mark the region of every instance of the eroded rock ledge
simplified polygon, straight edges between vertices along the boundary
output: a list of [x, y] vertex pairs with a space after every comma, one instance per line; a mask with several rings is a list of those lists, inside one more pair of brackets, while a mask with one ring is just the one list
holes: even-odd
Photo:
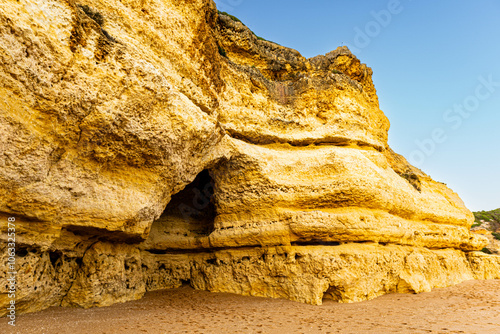
[[[219, 13], [211, 0], [183, 2], [165, 0], [126, 4], [116, 1], [5, 1], [0, 4], [0, 216], [3, 232], [8, 217], [16, 217], [18, 289], [17, 304], [18, 312], [32, 312], [54, 305], [94, 307], [140, 298], [148, 290], [172, 288], [189, 282], [194, 288], [259, 296], [286, 298], [319, 305], [324, 297], [346, 302], [365, 300], [390, 292], [420, 292], [469, 280], [500, 278], [500, 258], [479, 252], [489, 241], [469, 231], [474, 218], [455, 193], [408, 163], [387, 146], [388, 121], [379, 106], [370, 68], [363, 64], [345, 47], [307, 60], [299, 52], [256, 37], [245, 25]], [[9, 301], [5, 289], [5, 270], [0, 271], [0, 314]], [[1, 262], [7, 263], [6, 234], [2, 233]]]

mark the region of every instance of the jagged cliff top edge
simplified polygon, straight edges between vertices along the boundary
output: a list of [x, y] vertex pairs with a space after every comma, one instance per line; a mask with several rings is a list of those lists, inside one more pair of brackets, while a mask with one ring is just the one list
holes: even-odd
[[218, 14], [220, 18], [226, 22], [223, 23], [229, 23], [233, 25], [233, 27], [246, 31], [254, 35], [257, 39], [257, 43], [261, 43], [274, 46], [274, 47], [284, 49], [296, 54], [296, 55], [309, 61], [313, 61], [320, 57], [334, 58], [339, 55], [348, 55], [354, 58], [358, 59], [350, 50], [347, 46], [338, 46], [335, 50], [330, 51], [323, 55], [318, 55], [307, 58], [302, 55], [298, 50], [279, 44], [273, 41], [268, 40], [258, 35], [254, 32], [244, 23], [236, 17], [228, 13], [218, 10]]

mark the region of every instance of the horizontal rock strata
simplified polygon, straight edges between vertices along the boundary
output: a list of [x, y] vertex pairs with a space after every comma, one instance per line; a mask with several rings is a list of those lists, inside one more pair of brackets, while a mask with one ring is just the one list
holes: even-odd
[[[218, 11], [211, 0], [178, 1], [158, 0], [143, 2], [51, 0], [8, 1], [0, 2], [0, 225], [1, 229], [0, 259], [3, 266], [9, 261], [7, 227], [8, 217], [15, 217], [17, 282], [16, 305], [18, 313], [38, 311], [53, 305], [95, 307], [141, 298], [146, 291], [176, 287], [188, 283], [196, 289], [283, 298], [320, 305], [324, 297], [343, 302], [367, 300], [389, 292], [422, 292], [472, 279], [500, 279], [500, 257], [480, 252], [489, 240], [469, 231], [474, 219], [456, 193], [411, 165], [387, 145], [389, 122], [380, 109], [370, 69], [343, 46], [325, 55], [307, 59], [294, 50], [258, 38], [244, 24]], [[7, 269], [0, 271], [0, 314], [5, 314], [8, 297]]]

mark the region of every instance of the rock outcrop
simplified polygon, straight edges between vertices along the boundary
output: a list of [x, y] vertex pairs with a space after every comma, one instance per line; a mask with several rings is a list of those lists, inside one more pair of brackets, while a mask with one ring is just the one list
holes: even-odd
[[489, 244], [485, 247], [484, 251], [491, 254], [500, 255], [500, 208], [495, 210], [474, 212], [475, 222], [472, 227], [471, 231], [478, 234], [482, 235], [488, 238]]
[[[7, 1], [0, 3], [0, 216], [2, 231], [1, 262], [7, 264], [7, 217], [15, 217], [17, 286], [16, 305], [18, 312], [32, 312], [54, 305], [94, 307], [140, 298], [145, 291], [177, 287], [188, 281], [194, 288], [259, 296], [280, 297], [319, 305], [324, 297], [344, 302], [365, 300], [390, 292], [421, 292], [467, 280], [500, 278], [500, 257], [479, 252], [489, 241], [469, 231], [475, 218], [454, 192], [414, 167], [387, 146], [389, 122], [379, 107], [371, 71], [344, 47], [307, 60], [296, 51], [256, 37], [244, 24], [218, 12], [212, 0], [139, 2], [52, 0]], [[0, 306], [10, 303], [6, 288], [7, 271], [0, 271]]]

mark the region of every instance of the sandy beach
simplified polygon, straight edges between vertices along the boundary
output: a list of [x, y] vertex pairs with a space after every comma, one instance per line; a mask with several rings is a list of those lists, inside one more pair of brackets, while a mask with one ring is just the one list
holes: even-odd
[[[79, 334], [88, 333], [110, 334], [121, 333], [309, 333], [500, 333], [500, 280], [468, 281], [456, 286], [419, 294], [389, 294], [370, 301], [351, 304], [341, 304], [327, 300], [320, 306], [308, 305], [281, 299], [271, 299], [195, 290], [188, 286], [180, 288], [147, 293], [143, 299], [102, 308], [84, 309], [55, 307], [36, 313], [18, 316], [16, 330], [8, 329], [13, 333]], [[2, 332], [7, 327], [5, 317], [2, 326]]]

